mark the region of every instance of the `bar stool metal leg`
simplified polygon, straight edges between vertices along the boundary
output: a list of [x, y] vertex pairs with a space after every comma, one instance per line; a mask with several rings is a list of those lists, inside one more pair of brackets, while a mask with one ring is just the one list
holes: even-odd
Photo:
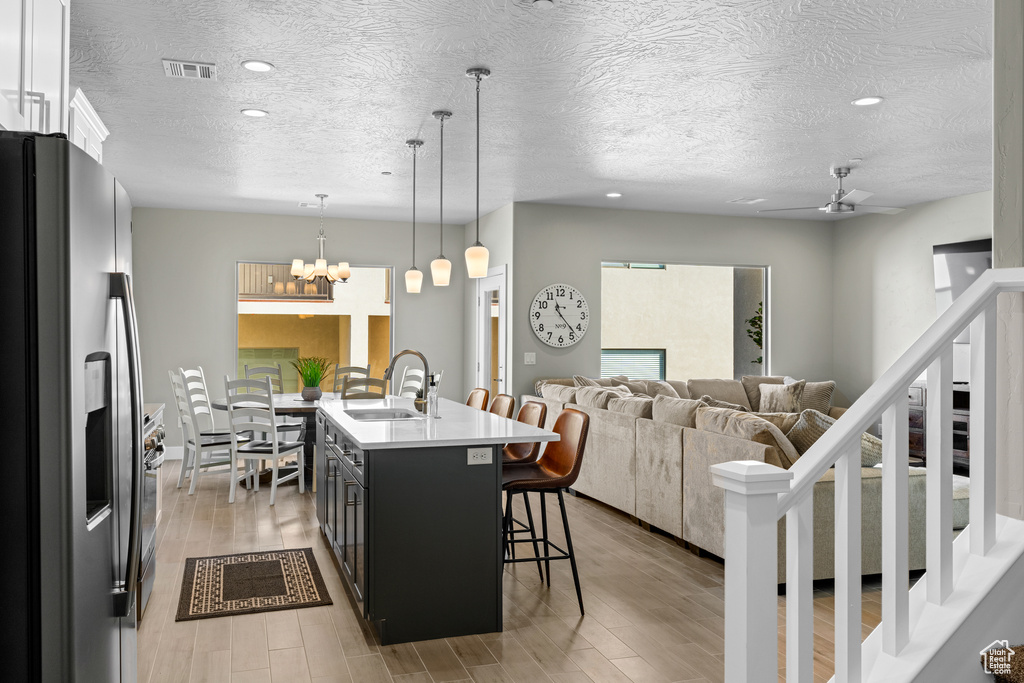
[[540, 559], [541, 555], [536, 537], [534, 521], [528, 491], [522, 491], [526, 510], [529, 528], [529, 532], [533, 541], [533, 546], [535, 555], [538, 559], [537, 566], [541, 581], [544, 582], [544, 573], [542, 569]]
[[566, 539], [567, 549], [574, 580], [575, 586], [582, 617], [584, 611], [580, 583], [574, 553], [564, 500], [562, 490], [558, 489], [558, 496], [561, 513]]

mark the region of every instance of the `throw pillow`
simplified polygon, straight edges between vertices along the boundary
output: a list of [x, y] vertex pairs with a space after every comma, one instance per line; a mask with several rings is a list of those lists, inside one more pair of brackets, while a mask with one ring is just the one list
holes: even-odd
[[583, 386], [577, 389], [576, 394], [576, 403], [583, 406], [598, 408], [603, 409], [607, 409], [609, 400], [614, 397], [629, 396], [628, 390], [622, 387]]
[[834, 381], [827, 381], [823, 382], [806, 382], [801, 400], [801, 409], [813, 409], [824, 414], [828, 414], [831, 403], [831, 399], [836, 385]]
[[652, 418], [656, 421], [679, 425], [685, 427], [696, 428], [696, 412], [698, 408], [707, 406], [702, 401], [682, 398], [672, 398], [662, 395], [654, 396], [652, 411]]
[[640, 380], [641, 384], [645, 385], [646, 389], [645, 393], [650, 396], [655, 397], [661, 395], [673, 398], [681, 398], [673, 387], [665, 381], [655, 380]]
[[[835, 419], [816, 410], [810, 409], [801, 412], [798, 420], [786, 435], [798, 452], [802, 455], [835, 423]], [[865, 432], [861, 437], [861, 467], [873, 467], [881, 462], [881, 439]]]
[[687, 382], [684, 380], [664, 380], [675, 390], [679, 397], [686, 399], [691, 398], [687, 388]]
[[746, 410], [751, 409], [746, 393], [740, 381], [731, 379], [690, 379], [687, 383], [689, 397], [708, 395], [718, 400], [740, 405]]
[[[696, 428], [703, 430], [744, 439], [772, 447], [765, 462], [787, 469], [799, 459], [800, 455], [782, 432], [772, 423], [757, 417], [750, 413], [710, 407], [697, 409]], [[779, 461], [774, 461], [772, 453]]]
[[608, 405], [608, 410], [643, 418], [651, 418], [654, 399], [647, 397], [628, 396], [630, 397], [615, 397], [610, 399]]
[[782, 412], [797, 413], [801, 412], [801, 402], [805, 381], [801, 380], [793, 384], [788, 385], [768, 384], [760, 385], [761, 396], [760, 407], [760, 412]]
[[577, 388], [548, 383], [541, 387], [542, 392], [540, 396], [565, 403], [575, 403]]
[[745, 407], [741, 405], [715, 399], [708, 395], [703, 395], [699, 400], [708, 406], [711, 407], [728, 409], [741, 412], [749, 412]]
[[792, 428], [799, 419], [800, 413], [775, 413], [753, 412], [753, 414], [774, 424], [785, 434]]
[[748, 398], [752, 411], [757, 412], [760, 410], [760, 385], [765, 384], [783, 384], [783, 376], [742, 376], [740, 381]]
[[616, 379], [613, 379], [613, 385], [627, 388], [632, 394], [649, 397], [647, 390], [647, 385], [645, 381], [638, 380], [628, 381]]

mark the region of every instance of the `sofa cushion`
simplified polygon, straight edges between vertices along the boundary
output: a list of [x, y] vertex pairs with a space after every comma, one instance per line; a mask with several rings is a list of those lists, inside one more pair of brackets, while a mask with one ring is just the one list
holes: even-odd
[[651, 397], [655, 397], [660, 395], [672, 398], [681, 398], [673, 386], [666, 381], [656, 380], [640, 380], [641, 384], [645, 385], [646, 389], [645, 393]]
[[801, 456], [777, 426], [767, 421], [748, 413], [719, 408], [704, 407], [697, 409], [696, 425], [697, 429], [740, 438], [773, 447], [768, 453], [773, 453], [779, 457], [779, 462], [766, 462], [787, 469]]
[[541, 386], [541, 397], [559, 400], [565, 403], [575, 403], [577, 389], [573, 386], [566, 386], [548, 383]]
[[[953, 526], [954, 530], [963, 529], [969, 524], [969, 505], [970, 481], [969, 477], [953, 474], [953, 495], [952, 516]], [[922, 468], [912, 468], [913, 470]]]
[[660, 395], [654, 397], [652, 409], [652, 419], [659, 422], [664, 422], [691, 428], [696, 428], [696, 412], [698, 408], [707, 406], [702, 401], [689, 399], [675, 398]]
[[710, 407], [722, 408], [744, 412], [750, 412], [744, 406], [726, 401], [716, 399], [708, 395], [702, 395], [699, 400]]
[[773, 413], [761, 412], [753, 412], [752, 414], [768, 421], [775, 425], [785, 434], [789, 432], [799, 419], [800, 413], [783, 413], [777, 412]]
[[831, 399], [836, 385], [834, 381], [827, 381], [823, 382], [806, 382], [801, 399], [801, 410], [806, 409], [813, 409], [824, 414], [828, 414], [831, 404]]
[[[836, 419], [812, 409], [801, 411], [799, 421], [785, 434], [798, 452], [802, 455], [835, 423]], [[881, 439], [865, 432], [861, 438], [861, 466], [870, 468], [881, 462]]]
[[743, 386], [752, 410], [756, 412], [760, 410], [760, 384], [783, 384], [784, 376], [758, 376], [742, 376], [740, 381]]
[[574, 384], [573, 378], [547, 378], [535, 380], [535, 393], [539, 396], [543, 396], [542, 391], [542, 386], [546, 384], [554, 384], [572, 387]]
[[576, 403], [584, 406], [607, 409], [609, 400], [614, 397], [626, 396], [631, 395], [627, 388], [621, 387], [584, 386], [576, 389]]
[[781, 385], [765, 384], [760, 387], [761, 393], [760, 404], [761, 412], [779, 412], [798, 413], [802, 411], [801, 402], [805, 384], [804, 379], [789, 385]]
[[690, 379], [687, 383], [688, 392], [690, 397], [708, 395], [718, 400], [741, 405], [747, 410], [751, 408], [742, 384], [738, 380], [728, 379]]
[[576, 388], [587, 386], [600, 386], [607, 387], [615, 385], [616, 381], [629, 379], [625, 376], [617, 376], [606, 378], [588, 378], [584, 376], [574, 375], [572, 379], [573, 383]]
[[654, 400], [654, 398], [634, 396], [616, 397], [610, 399], [608, 403], [608, 410], [637, 417], [646, 418], [651, 418]]
[[676, 392], [679, 398], [687, 399], [691, 397], [688, 390], [686, 380], [665, 380]]

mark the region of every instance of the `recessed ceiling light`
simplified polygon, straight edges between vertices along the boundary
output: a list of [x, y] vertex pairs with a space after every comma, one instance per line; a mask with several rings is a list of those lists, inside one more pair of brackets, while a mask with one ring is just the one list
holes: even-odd
[[260, 60], [245, 60], [240, 64], [245, 68], [251, 71], [258, 72], [267, 72], [274, 69], [274, 65], [268, 62]]
[[254, 117], [266, 117], [268, 114], [268, 112], [264, 110], [251, 108], [241, 109], [241, 113], [247, 116]]
[[553, 0], [533, 0], [532, 6], [537, 7], [543, 9], [550, 9], [554, 7], [554, 3]]
[[380, 173], [382, 174], [380, 175], [388, 176], [392, 175], [392, 172], [388, 171], [384, 171]]
[[855, 157], [848, 160], [851, 163], [863, 162], [863, 158]]
[[619, 198], [623, 195], [622, 194], [618, 192], [611, 192], [606, 194], [606, 197], [611, 198]]
[[879, 96], [868, 96], [859, 98], [852, 101], [852, 104], [858, 106], [868, 106], [877, 104], [883, 101], [883, 98]]
[[763, 198], [741, 197], [733, 200], [728, 200], [727, 203], [750, 205], [766, 201], [765, 197]]

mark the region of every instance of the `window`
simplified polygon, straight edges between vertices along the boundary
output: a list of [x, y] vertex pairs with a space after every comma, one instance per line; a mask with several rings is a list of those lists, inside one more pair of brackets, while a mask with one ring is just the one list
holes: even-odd
[[632, 379], [666, 380], [666, 349], [602, 349], [601, 356], [601, 377], [610, 377], [618, 375], [624, 375]]

